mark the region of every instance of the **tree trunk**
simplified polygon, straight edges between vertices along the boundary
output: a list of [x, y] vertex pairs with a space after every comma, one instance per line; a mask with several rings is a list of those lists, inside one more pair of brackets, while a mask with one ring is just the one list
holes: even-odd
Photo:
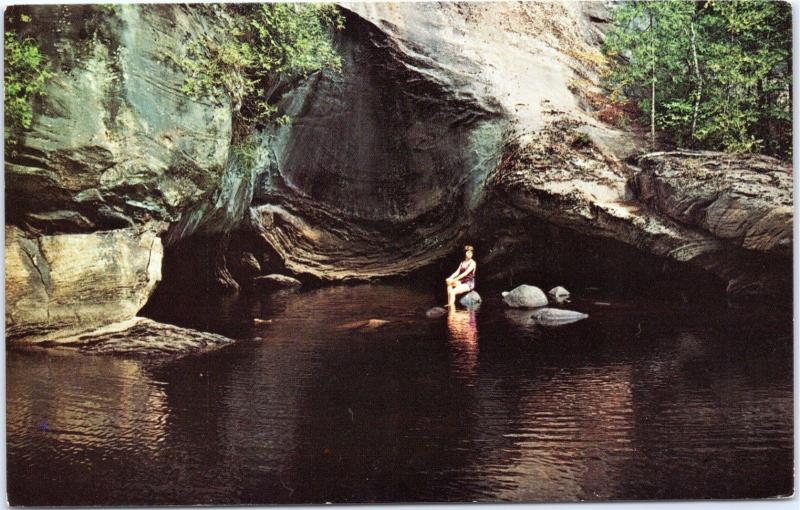
[[[651, 147], [655, 150], [655, 108], [656, 72], [655, 38], [655, 34], [651, 33], [651, 43], [652, 65], [651, 94]], [[653, 22], [653, 14], [651, 10], [649, 14], [650, 20], [650, 29], [654, 31]]]
[[703, 87], [703, 80], [699, 68], [696, 44], [696, 34], [693, 20], [690, 24], [691, 34], [691, 38], [690, 38], [693, 56], [694, 69], [697, 80], [697, 86], [696, 90], [691, 129], [691, 137], [692, 143], [694, 146], [696, 128], [698, 113]]

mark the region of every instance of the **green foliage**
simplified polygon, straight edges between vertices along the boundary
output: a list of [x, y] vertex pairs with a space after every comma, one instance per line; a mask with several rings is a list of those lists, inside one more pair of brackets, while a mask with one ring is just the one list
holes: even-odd
[[245, 168], [250, 168], [254, 166], [258, 157], [258, 145], [259, 141], [257, 137], [252, 134], [237, 142], [231, 146], [231, 151], [240, 164]]
[[[36, 42], [30, 38], [20, 38], [16, 32], [9, 30], [5, 32], [5, 50], [4, 57], [5, 75], [4, 79], [5, 121], [5, 141], [11, 146], [15, 145], [17, 137], [26, 129], [30, 128], [33, 117], [32, 101], [35, 97], [44, 95], [46, 81], [51, 75], [46, 58], [41, 52]], [[30, 23], [30, 17], [23, 14], [19, 17], [22, 23]]]
[[[741, 152], [764, 152], [784, 157], [791, 154], [791, 10], [787, 3], [763, 0], [694, 2], [683, 0], [671, 1], [629, 2], [615, 12], [614, 27], [609, 33], [605, 43], [605, 52], [616, 63], [608, 79], [614, 94], [636, 100], [648, 121], [654, 109], [655, 124], [674, 144]], [[651, 100], [655, 85], [655, 101]]]
[[324, 68], [337, 70], [341, 68], [341, 60], [332, 45], [331, 31], [343, 29], [343, 18], [334, 6], [326, 4], [288, 3], [264, 4], [227, 4], [223, 6], [201, 6], [217, 14], [222, 22], [215, 33], [197, 37], [188, 45], [186, 58], [168, 57], [188, 76], [182, 88], [183, 92], [196, 99], [230, 100], [240, 124], [251, 125], [273, 121], [276, 112], [272, 97], [280, 84], [303, 77]]

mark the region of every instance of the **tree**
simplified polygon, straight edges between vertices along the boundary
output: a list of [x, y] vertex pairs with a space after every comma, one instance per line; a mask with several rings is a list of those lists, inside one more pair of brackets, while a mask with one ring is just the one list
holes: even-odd
[[785, 157], [791, 153], [791, 21], [789, 7], [783, 3], [763, 0], [697, 3], [683, 0], [649, 2], [628, 2], [615, 12], [614, 25], [605, 42], [605, 51], [616, 63], [609, 77], [609, 84], [615, 94], [637, 100], [644, 113], [649, 115], [652, 136], [657, 128], [674, 144], [741, 152], [765, 152]]

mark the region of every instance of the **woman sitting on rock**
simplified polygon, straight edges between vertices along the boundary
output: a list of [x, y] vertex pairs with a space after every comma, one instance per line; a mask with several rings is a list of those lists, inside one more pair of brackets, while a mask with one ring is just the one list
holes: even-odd
[[465, 258], [456, 271], [451, 276], [446, 279], [446, 285], [448, 300], [446, 307], [454, 308], [456, 296], [472, 291], [475, 285], [476, 262], [472, 259], [473, 255], [473, 247], [469, 245], [464, 247], [465, 253]]

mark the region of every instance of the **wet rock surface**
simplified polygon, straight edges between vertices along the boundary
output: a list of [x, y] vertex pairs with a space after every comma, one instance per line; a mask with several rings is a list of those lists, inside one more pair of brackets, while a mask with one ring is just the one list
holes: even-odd
[[548, 295], [558, 303], [564, 302], [568, 300], [570, 296], [570, 292], [562, 286], [558, 286], [553, 288], [548, 291]]
[[360, 320], [342, 324], [336, 326], [336, 329], [343, 330], [374, 331], [390, 323], [392, 321], [381, 319], [369, 319], [367, 320]]
[[427, 318], [438, 318], [447, 315], [447, 309], [440, 307], [434, 307], [427, 310], [425, 314]]

